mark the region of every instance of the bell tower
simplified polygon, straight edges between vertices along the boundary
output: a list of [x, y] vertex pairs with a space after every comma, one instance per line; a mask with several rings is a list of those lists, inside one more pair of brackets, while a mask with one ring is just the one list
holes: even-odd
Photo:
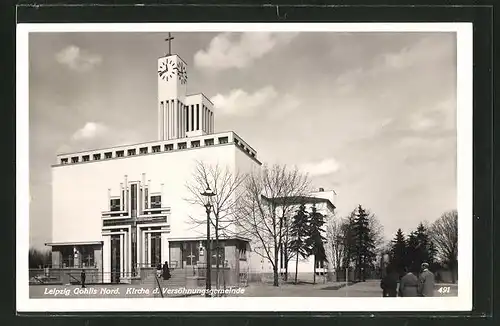
[[169, 37], [164, 40], [169, 42], [169, 50], [167, 54], [158, 59], [158, 140], [166, 140], [186, 137], [185, 127], [187, 119], [186, 114], [187, 108], [186, 101], [187, 79], [187, 64], [177, 55], [171, 53], [171, 41], [174, 39], [169, 32]]

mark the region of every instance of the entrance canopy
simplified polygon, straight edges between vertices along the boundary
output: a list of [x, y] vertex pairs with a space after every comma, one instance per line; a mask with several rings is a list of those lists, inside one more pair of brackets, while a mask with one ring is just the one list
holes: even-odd
[[61, 242], [45, 243], [45, 246], [52, 246], [50, 247], [59, 246], [72, 246], [91, 245], [102, 245], [103, 243], [103, 241], [90, 241], [86, 242]]

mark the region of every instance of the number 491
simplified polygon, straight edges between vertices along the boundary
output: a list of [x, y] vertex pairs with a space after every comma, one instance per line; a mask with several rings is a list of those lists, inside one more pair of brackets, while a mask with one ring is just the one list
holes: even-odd
[[450, 293], [450, 287], [440, 287], [438, 290], [439, 293], [443, 294]]

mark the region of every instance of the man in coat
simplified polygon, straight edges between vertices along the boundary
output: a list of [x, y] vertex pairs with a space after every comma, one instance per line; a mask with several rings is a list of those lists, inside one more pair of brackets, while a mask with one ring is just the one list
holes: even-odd
[[417, 277], [408, 268], [404, 268], [406, 273], [401, 279], [399, 287], [399, 296], [402, 297], [417, 297], [418, 295], [418, 289], [419, 281]]
[[86, 276], [85, 270], [82, 269], [81, 273], [80, 277], [81, 275], [81, 284], [82, 288], [83, 288], [87, 287], [85, 286]]
[[399, 277], [396, 271], [394, 271], [390, 264], [387, 268], [387, 274], [382, 278], [381, 283], [380, 285], [383, 291], [383, 297], [396, 297], [397, 295], [397, 289]]
[[419, 277], [418, 295], [422, 297], [430, 297], [434, 296], [435, 279], [434, 275], [429, 269], [429, 264], [424, 262], [421, 266], [422, 271]]

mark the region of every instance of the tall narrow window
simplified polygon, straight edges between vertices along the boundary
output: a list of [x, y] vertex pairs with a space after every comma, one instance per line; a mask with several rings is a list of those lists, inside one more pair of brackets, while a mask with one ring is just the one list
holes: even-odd
[[189, 106], [186, 106], [185, 109], [185, 122], [186, 132], [190, 131], [189, 130]]
[[145, 209], [148, 209], [149, 196], [148, 192], [148, 188], [146, 186], [145, 191]]
[[163, 139], [168, 139], [168, 109], [170, 106], [170, 101], [165, 101], [165, 108], [163, 116]]
[[207, 127], [208, 123], [207, 125], [208, 118], [207, 115], [208, 109], [205, 105], [204, 112], [204, 131], [208, 133], [208, 129]]
[[170, 122], [171, 131], [170, 132], [170, 138], [174, 138], [175, 128], [174, 119], [175, 119], [174, 115], [175, 111], [176, 104], [175, 106], [175, 101], [172, 101], [171, 111]]
[[181, 128], [180, 127], [180, 123], [181, 111], [182, 103], [179, 102], [176, 109], [176, 134], [176, 138], [180, 137], [180, 132]]
[[191, 105], [191, 120], [190, 131], [193, 131], [194, 129], [194, 105]]
[[214, 131], [214, 124], [213, 113], [214, 112], [210, 111], [210, 119], [211, 125], [210, 132], [213, 133]]
[[197, 105], [196, 110], [196, 130], [199, 130], [200, 129], [199, 125], [200, 117], [200, 110], [199, 105]]
[[160, 126], [159, 124], [159, 129], [160, 139], [163, 139], [164, 135], [164, 103], [162, 100], [160, 103], [160, 110], [158, 119]]

